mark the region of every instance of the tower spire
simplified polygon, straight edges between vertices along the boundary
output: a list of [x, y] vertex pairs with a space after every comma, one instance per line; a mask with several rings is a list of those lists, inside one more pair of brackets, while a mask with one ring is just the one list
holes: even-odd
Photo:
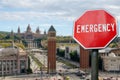
[[48, 65], [47, 63], [48, 67], [48, 73], [56, 73], [56, 31], [52, 25], [51, 26], [48, 31]]
[[36, 33], [39, 34], [40, 34], [39, 26], [38, 28], [37, 26]]
[[27, 32], [31, 32], [31, 28], [29, 23], [28, 25], [27, 30]]
[[18, 33], [20, 33], [20, 27], [18, 25]]
[[53, 26], [52, 24], [48, 31], [49, 32], [53, 31], [56, 32], [55, 28]]
[[56, 35], [56, 31], [54, 27], [53, 26], [52, 24], [48, 31], [48, 37], [55, 37]]
[[46, 35], [46, 30], [44, 30], [44, 35]]

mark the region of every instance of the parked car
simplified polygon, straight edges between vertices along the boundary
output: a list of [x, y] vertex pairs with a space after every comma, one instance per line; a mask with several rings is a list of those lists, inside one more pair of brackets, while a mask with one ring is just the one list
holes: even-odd
[[85, 72], [82, 72], [80, 71], [75, 74], [78, 76], [84, 77], [86, 75]]

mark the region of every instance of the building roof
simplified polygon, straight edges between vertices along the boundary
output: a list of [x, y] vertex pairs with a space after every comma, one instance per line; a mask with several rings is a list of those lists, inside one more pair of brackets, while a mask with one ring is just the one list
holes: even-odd
[[9, 47], [11, 48], [0, 48], [0, 56], [5, 56], [3, 57], [13, 55], [19, 55], [17, 54], [22, 55], [26, 55], [27, 53], [21, 48], [13, 48]]
[[0, 56], [6, 56], [15, 55], [13, 54], [17, 55], [18, 51], [16, 48], [3, 48], [1, 49], [0, 50]]
[[53, 26], [52, 24], [48, 31], [55, 31], [56, 33], [56, 31]]
[[99, 50], [99, 53], [108, 53], [113, 50], [118, 49], [116, 48], [112, 48], [109, 47]]

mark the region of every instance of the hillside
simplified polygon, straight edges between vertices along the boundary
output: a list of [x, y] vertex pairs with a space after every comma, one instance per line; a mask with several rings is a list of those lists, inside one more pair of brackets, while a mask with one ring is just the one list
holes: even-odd
[[0, 39], [4, 39], [9, 33], [10, 35], [10, 32], [0, 31]]
[[0, 31], [0, 34], [7, 35], [11, 32]]

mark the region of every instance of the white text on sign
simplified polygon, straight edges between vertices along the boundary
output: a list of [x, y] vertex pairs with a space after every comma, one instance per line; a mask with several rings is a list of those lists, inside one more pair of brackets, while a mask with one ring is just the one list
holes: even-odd
[[97, 24], [83, 25], [77, 25], [77, 33], [78, 33], [87, 32], [85, 33], [90, 32], [107, 32], [114, 31], [114, 28], [115, 24], [114, 23], [111, 23], [107, 24]]

